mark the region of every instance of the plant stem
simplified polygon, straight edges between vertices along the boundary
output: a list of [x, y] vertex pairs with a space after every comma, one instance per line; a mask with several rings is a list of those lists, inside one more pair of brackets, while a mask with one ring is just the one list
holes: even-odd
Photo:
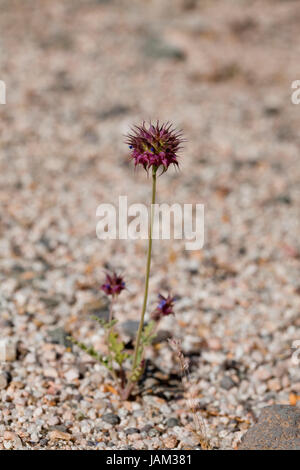
[[[113, 295], [110, 303], [109, 310], [109, 324], [113, 319], [113, 310], [115, 299], [115, 295]], [[113, 363], [112, 358], [109, 362], [109, 364], [111, 368], [111, 373], [114, 379], [118, 382], [117, 376], [113, 368]], [[108, 349], [108, 354], [110, 354], [109, 345], [109, 339], [112, 328], [109, 328], [106, 333], [106, 338]]]
[[150, 269], [151, 263], [152, 241], [153, 220], [155, 199], [156, 197], [156, 176], [157, 168], [154, 167], [152, 173], [152, 198], [150, 216], [149, 230], [148, 249], [146, 271], [144, 297], [142, 310], [141, 317], [137, 334], [134, 356], [132, 370], [133, 373], [137, 365], [137, 362], [140, 344], [141, 336], [144, 324], [144, 320], [147, 304], [149, 283]]

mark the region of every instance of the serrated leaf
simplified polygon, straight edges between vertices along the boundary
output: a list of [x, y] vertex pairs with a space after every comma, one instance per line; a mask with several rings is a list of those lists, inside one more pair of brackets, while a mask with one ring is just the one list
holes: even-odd
[[123, 352], [125, 346], [123, 342], [119, 340], [119, 337], [117, 333], [112, 330], [109, 333], [108, 341], [109, 345], [109, 350], [112, 354], [113, 360], [114, 360], [121, 366], [125, 359], [127, 359], [128, 355], [128, 354]]
[[94, 320], [98, 323], [99, 323], [101, 327], [107, 330], [111, 329], [118, 321], [115, 319], [114, 319], [110, 322], [106, 322], [105, 320], [98, 317], [94, 315], [94, 316], [90, 317]]
[[88, 346], [83, 343], [78, 341], [74, 338], [70, 336], [68, 338], [72, 343], [76, 345], [83, 351], [88, 354], [99, 362], [103, 365], [109, 370], [111, 370], [111, 368], [109, 364], [109, 360], [103, 356], [100, 355], [92, 346]]

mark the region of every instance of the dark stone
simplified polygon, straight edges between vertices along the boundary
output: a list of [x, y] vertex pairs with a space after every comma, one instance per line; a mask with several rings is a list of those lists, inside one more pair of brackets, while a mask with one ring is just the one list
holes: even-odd
[[276, 198], [276, 201], [283, 204], [289, 205], [293, 202], [292, 201], [289, 195], [281, 195]]
[[61, 299], [55, 296], [52, 296], [48, 297], [40, 297], [40, 300], [45, 304], [46, 308], [54, 308], [58, 306], [61, 302]]
[[119, 104], [111, 107], [111, 108], [104, 111], [98, 114], [98, 117], [103, 120], [104, 120], [121, 116], [127, 114], [130, 110], [130, 108], [129, 107], [124, 105]]
[[153, 58], [160, 59], [164, 59], [183, 60], [185, 59], [185, 55], [184, 51], [177, 47], [163, 41], [157, 37], [148, 37], [144, 44], [143, 51], [146, 56]]
[[235, 382], [228, 376], [224, 376], [221, 381], [220, 384], [221, 387], [226, 390], [229, 390], [235, 386], [236, 386]]
[[110, 441], [106, 443], [106, 446], [110, 448], [114, 448], [116, 444], [114, 442]]
[[155, 428], [151, 428], [153, 429], [150, 429], [148, 433], [149, 437], [155, 437], [159, 435], [161, 433]]
[[107, 300], [103, 298], [102, 298], [89, 302], [84, 305], [84, 312], [88, 315], [92, 316], [96, 316], [98, 318], [107, 322], [109, 319], [109, 304]]
[[97, 446], [98, 444], [99, 443], [94, 441], [88, 440], [87, 443], [88, 446], [93, 447]]
[[149, 424], [146, 424], [141, 430], [142, 433], [144, 433], [148, 434], [151, 429], [153, 429], [153, 425]]
[[10, 372], [8, 371], [4, 371], [3, 374], [5, 375], [7, 383], [8, 385], [12, 380], [12, 376]]
[[48, 439], [44, 438], [46, 439], [41, 439], [39, 442], [40, 445], [42, 446], [46, 446], [48, 444], [49, 440], [50, 439]]
[[124, 333], [131, 338], [135, 338], [139, 326], [139, 322], [134, 320], [127, 320], [121, 324], [121, 328], [122, 328]]
[[128, 428], [124, 430], [125, 434], [128, 435], [137, 433], [141, 433], [140, 432], [137, 428]]
[[112, 413], [108, 413], [102, 416], [102, 420], [109, 424], [116, 425], [120, 423], [120, 419], [118, 415]]
[[166, 330], [159, 330], [156, 335], [154, 339], [152, 340], [152, 344], [155, 345], [160, 343], [166, 341], [172, 337], [172, 333]]
[[173, 427], [181, 425], [180, 424], [179, 420], [176, 418], [172, 417], [168, 419], [166, 424], [168, 428]]
[[65, 425], [61, 424], [60, 425], [56, 425], [52, 426], [54, 425], [49, 426], [49, 431], [57, 431], [55, 430], [62, 432], [67, 432], [68, 428]]
[[243, 437], [239, 447], [240, 450], [300, 450], [300, 409], [290, 405], [273, 405], [263, 409], [257, 423], [252, 426]]
[[64, 329], [59, 327], [53, 330], [48, 331], [48, 335], [50, 336], [52, 345], [53, 344], [56, 344], [63, 345], [63, 346], [71, 348], [73, 346], [72, 345], [71, 341], [67, 339], [69, 335]]

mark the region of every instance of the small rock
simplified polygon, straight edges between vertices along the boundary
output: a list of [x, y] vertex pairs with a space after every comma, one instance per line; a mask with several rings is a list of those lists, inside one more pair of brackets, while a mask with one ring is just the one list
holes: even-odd
[[133, 445], [134, 449], [139, 450], [145, 449], [145, 448], [144, 444], [142, 440], [138, 440], [134, 442]]
[[102, 420], [109, 424], [116, 425], [120, 423], [120, 419], [118, 415], [112, 413], [108, 413], [102, 416]]
[[275, 379], [271, 379], [267, 382], [268, 388], [269, 390], [274, 391], [279, 391], [281, 389], [281, 385], [279, 379], [277, 378], [273, 378]]
[[48, 367], [43, 370], [43, 374], [45, 377], [56, 378], [58, 377], [58, 373], [56, 369], [52, 367]]
[[267, 116], [271, 116], [279, 114], [282, 109], [282, 104], [276, 97], [272, 96], [273, 97], [268, 97], [265, 99], [264, 106], [264, 112]]
[[255, 378], [261, 381], [265, 381], [269, 380], [272, 376], [272, 372], [267, 369], [263, 367], [259, 367], [253, 374]]
[[79, 372], [78, 370], [73, 368], [74, 369], [70, 369], [64, 373], [64, 375], [65, 379], [69, 382], [71, 382], [79, 378]]
[[105, 120], [105, 119], [109, 119], [127, 114], [130, 110], [131, 109], [127, 106], [121, 104], [117, 104], [108, 109], [99, 113], [99, 118]]
[[166, 424], [168, 428], [173, 427], [181, 425], [180, 424], [179, 420], [176, 418], [172, 417], [168, 419]]
[[177, 446], [178, 442], [177, 438], [174, 436], [169, 436], [163, 441], [166, 448], [169, 449], [173, 449]]
[[22, 442], [20, 438], [16, 433], [8, 431], [5, 431], [3, 435], [3, 438], [4, 440], [13, 441], [13, 444], [15, 448], [22, 448]]
[[121, 328], [122, 328], [124, 333], [131, 338], [135, 338], [135, 336], [139, 326], [139, 322], [134, 320], [127, 320], [121, 324]]
[[55, 344], [59, 344], [64, 346], [70, 348], [72, 347], [72, 343], [71, 341], [67, 339], [69, 335], [63, 328], [56, 328], [56, 329], [48, 331], [48, 335], [49, 335], [51, 339], [51, 343]]
[[0, 340], [0, 361], [9, 362], [16, 360], [16, 343], [10, 340], [5, 338]]
[[47, 308], [51, 308], [52, 309], [56, 307], [61, 303], [61, 299], [55, 296], [50, 296], [48, 297], [40, 297], [40, 300], [44, 303]]
[[0, 390], [5, 389], [7, 387], [8, 383], [8, 378], [6, 373], [5, 372], [1, 372], [3, 373], [0, 373]]
[[299, 433], [300, 421], [300, 410], [294, 406], [288, 405], [273, 405], [263, 409], [258, 421], [255, 425], [251, 427], [243, 437], [239, 447], [240, 450], [300, 450], [300, 437]]
[[39, 443], [40, 445], [44, 447], [45, 446], [48, 444], [49, 440], [47, 439], [41, 439]]
[[54, 430], [50, 432], [49, 435], [50, 440], [54, 441], [57, 440], [62, 440], [69, 441], [72, 439], [72, 435], [68, 433], [57, 430]]
[[163, 342], [166, 341], [172, 337], [172, 333], [167, 330], [159, 330], [156, 335], [154, 339], [152, 340], [152, 344], [155, 345]]
[[100, 298], [92, 301], [84, 305], [84, 311], [87, 315], [91, 316], [95, 316], [102, 320], [107, 321], [109, 320], [109, 305], [108, 301], [104, 298]]
[[220, 385], [223, 389], [228, 390], [229, 390], [237, 385], [235, 383], [232, 379], [232, 378], [226, 375], [226, 376], [223, 377], [220, 383]]
[[149, 424], [146, 424], [141, 430], [141, 432], [146, 433], [148, 434], [151, 429], [153, 429], [153, 425]]
[[143, 51], [145, 55], [152, 58], [161, 59], [167, 59], [184, 60], [186, 56], [183, 50], [174, 45], [164, 42], [160, 38], [156, 37], [148, 37], [144, 44]]
[[214, 351], [220, 351], [222, 349], [222, 345], [220, 339], [218, 338], [209, 338], [207, 341], [207, 345], [209, 350], [210, 349]]
[[49, 426], [49, 431], [57, 431], [65, 433], [67, 431], [67, 427], [66, 426], [61, 424], [62, 425]]
[[152, 428], [148, 431], [148, 435], [151, 437], [155, 437], [159, 435], [160, 434], [158, 430], [159, 429], [153, 428]]
[[128, 435], [135, 434], [141, 432], [136, 428], [128, 428], [124, 430], [125, 434]]

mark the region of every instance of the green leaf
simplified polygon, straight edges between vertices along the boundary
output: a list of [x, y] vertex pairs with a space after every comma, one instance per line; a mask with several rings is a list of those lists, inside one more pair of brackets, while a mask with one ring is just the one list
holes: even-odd
[[152, 321], [148, 323], [148, 324], [144, 326], [141, 337], [141, 344], [142, 342], [143, 346], [147, 346], [150, 345], [153, 340], [156, 336], [156, 335], [153, 331], [156, 325], [157, 324], [153, 321]]
[[109, 333], [108, 340], [108, 344], [109, 350], [112, 354], [111, 353], [113, 360], [114, 360], [121, 366], [124, 361], [124, 360], [128, 358], [128, 354], [124, 352], [124, 347], [125, 347], [124, 343], [120, 340], [119, 339], [118, 333], [117, 333], [113, 330], [112, 329]]
[[74, 338], [70, 336], [68, 338], [72, 343], [76, 345], [83, 351], [88, 354], [99, 362], [103, 365], [109, 370], [111, 370], [111, 366], [109, 364], [109, 359], [102, 356], [91, 346], [88, 346], [83, 343], [78, 341]]
[[105, 320], [98, 317], [94, 315], [91, 318], [97, 322], [98, 323], [99, 323], [101, 327], [107, 330], [111, 329], [118, 321], [115, 319], [114, 319], [110, 322], [106, 322]]

